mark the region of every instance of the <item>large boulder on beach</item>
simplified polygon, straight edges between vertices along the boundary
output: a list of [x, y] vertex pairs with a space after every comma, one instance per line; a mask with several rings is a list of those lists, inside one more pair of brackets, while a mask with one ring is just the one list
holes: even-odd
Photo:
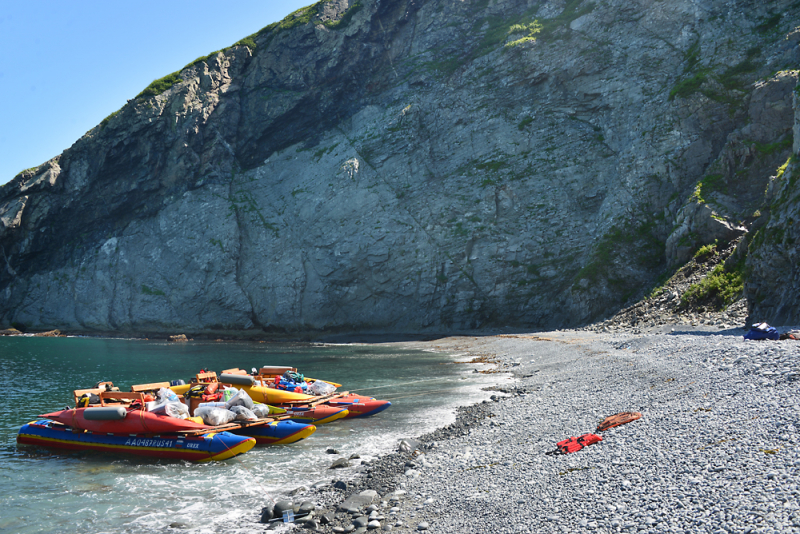
[[292, 501], [286, 500], [281, 500], [276, 502], [272, 510], [275, 517], [280, 517], [284, 511], [290, 511], [294, 512], [294, 506]]
[[358, 494], [352, 495], [346, 499], [338, 506], [338, 510], [343, 511], [360, 510], [369, 505], [379, 500], [379, 496], [377, 492], [373, 490], [365, 490]]
[[275, 517], [274, 510], [274, 505], [271, 503], [266, 506], [262, 507], [260, 519], [260, 523], [267, 523]]
[[301, 516], [306, 515], [312, 513], [316, 510], [316, 506], [313, 502], [309, 501], [304, 501], [299, 504], [300, 505], [295, 507], [295, 513]]
[[398, 452], [409, 453], [415, 451], [419, 447], [420, 443], [419, 441], [412, 439], [404, 439], [399, 442], [398, 447]]
[[333, 462], [329, 468], [330, 469], [337, 469], [350, 467], [350, 465], [349, 461], [345, 458], [339, 458]]

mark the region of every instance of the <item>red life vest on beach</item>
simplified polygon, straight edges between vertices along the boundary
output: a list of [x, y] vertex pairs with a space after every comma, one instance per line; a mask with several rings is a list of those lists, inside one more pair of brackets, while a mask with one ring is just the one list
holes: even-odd
[[602, 437], [594, 434], [587, 433], [578, 437], [571, 437], [557, 443], [558, 450], [563, 454], [567, 454], [579, 451], [586, 446], [602, 441]]
[[637, 412], [622, 412], [608, 417], [598, 424], [596, 432], [601, 432], [609, 429], [641, 418], [641, 413]]

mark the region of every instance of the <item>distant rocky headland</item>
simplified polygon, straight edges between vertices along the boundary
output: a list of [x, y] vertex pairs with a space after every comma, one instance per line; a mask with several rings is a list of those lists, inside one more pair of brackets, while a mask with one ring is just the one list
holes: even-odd
[[253, 335], [329, 332], [437, 332], [506, 326], [530, 328], [576, 327], [603, 320], [658, 291], [686, 263], [725, 250], [725, 258], [688, 289], [683, 305], [719, 310], [744, 297], [750, 316], [777, 324], [800, 324], [800, 271], [797, 266], [800, 111], [798, 88], [800, 3], [795, 0], [674, 0], [667, 2], [619, 0], [323, 0], [156, 81], [55, 158], [21, 173], [0, 189], [0, 329], [16, 325], [35, 330]]

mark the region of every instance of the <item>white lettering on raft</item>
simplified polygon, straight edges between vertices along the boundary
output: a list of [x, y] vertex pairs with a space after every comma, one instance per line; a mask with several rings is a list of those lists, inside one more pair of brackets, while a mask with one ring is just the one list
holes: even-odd
[[128, 439], [125, 443], [126, 446], [149, 447], [173, 447], [174, 440], [158, 439], [136, 438], [132, 439]]

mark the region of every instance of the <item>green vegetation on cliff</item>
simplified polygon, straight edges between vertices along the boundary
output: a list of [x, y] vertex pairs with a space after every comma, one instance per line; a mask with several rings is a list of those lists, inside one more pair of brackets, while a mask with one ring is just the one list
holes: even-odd
[[745, 59], [736, 64], [722, 70], [722, 65], [700, 66], [700, 43], [696, 40], [684, 54], [684, 69], [683, 78], [677, 82], [670, 91], [668, 97], [670, 101], [676, 98], [686, 98], [699, 92], [710, 99], [728, 105], [733, 108], [737, 107], [742, 103], [741, 92], [745, 90], [745, 86], [752, 81], [747, 75], [751, 75], [759, 69], [755, 60], [762, 52], [762, 48], [758, 46], [749, 48], [745, 53]]
[[118, 114], [120, 110], [118, 110], [113, 112], [103, 119], [100, 124], [101, 128], [105, 128], [112, 119]]
[[723, 174], [711, 174], [706, 176], [699, 182], [698, 182], [690, 199], [702, 204], [707, 204], [708, 202], [709, 195], [714, 192], [727, 193], [728, 189]]
[[522, 37], [510, 42], [505, 45], [505, 48], [511, 48], [530, 42], [535, 42], [537, 33], [538, 35], [542, 30], [542, 25], [538, 20], [534, 20], [533, 22], [525, 24], [515, 24], [510, 27], [507, 33], [509, 35], [522, 35]]
[[725, 307], [740, 299], [743, 293], [745, 276], [745, 266], [743, 260], [730, 268], [726, 268], [724, 264], [717, 265], [700, 283], [691, 285], [681, 297], [681, 305], [686, 306], [692, 306], [705, 305], [720, 309]]
[[[561, 13], [551, 18], [534, 18], [534, 14], [539, 10], [539, 6], [529, 9], [520, 15], [508, 18], [496, 15], [476, 17], [472, 24], [471, 35], [479, 36], [473, 46], [465, 53], [461, 49], [455, 54], [450, 53], [445, 57], [426, 62], [426, 66], [449, 77], [459, 68], [464, 65], [497, 50], [512, 50], [526, 44], [535, 42], [540, 38], [547, 40], [551, 39], [562, 31], [568, 32], [570, 23], [576, 19], [595, 10], [595, 3], [582, 0], [567, 0]], [[476, 14], [487, 7], [488, 1], [476, 3]]]
[[142, 284], [141, 286], [141, 290], [142, 294], [153, 296], [166, 296], [166, 294], [162, 291], [158, 289], [153, 289], [149, 287], [146, 285]]
[[136, 98], [147, 98], [159, 95], [171, 88], [174, 85], [183, 81], [179, 72], [175, 72], [154, 81], [145, 88], [142, 92], [138, 94]]
[[333, 29], [340, 29], [346, 27], [350, 22], [352, 18], [363, 6], [359, 0], [352, 3], [339, 19], [333, 20], [321, 20], [320, 18], [324, 12], [324, 6], [330, 2], [330, 0], [321, 0], [309, 6], [301, 8], [290, 14], [280, 21], [276, 22], [265, 27], [251, 37], [262, 36], [268, 36], [270, 40], [280, 33], [284, 31], [290, 30], [296, 27], [314, 22], [321, 23], [327, 27]]
[[[278, 33], [312, 22], [322, 14], [324, 6], [331, 0], [323, 0], [309, 6], [302, 8], [292, 13], [279, 22], [273, 23], [225, 48], [200, 57], [184, 66], [182, 70], [192, 67], [199, 63], [207, 61], [221, 52], [225, 53], [237, 46], [246, 46], [255, 52], [257, 46], [256, 39], [266, 35], [269, 43]], [[147, 98], [159, 95], [184, 80], [180, 77], [180, 70], [172, 73], [154, 81], [138, 94], [136, 98]], [[338, 29], [346, 27], [354, 16], [363, 6], [360, 2], [356, 1], [346, 10], [338, 20], [331, 20], [319, 21], [330, 29]]]
[[[615, 275], [615, 265], [629, 264], [648, 270], [656, 269], [664, 260], [664, 242], [656, 234], [657, 221], [651, 219], [644, 222], [629, 222], [612, 227], [598, 242], [593, 251], [591, 261], [582, 267], [574, 277], [574, 281], [577, 285], [583, 280], [587, 280], [591, 284], [596, 284], [604, 280], [610, 285], [621, 290], [629, 286], [629, 281]], [[623, 301], [627, 298], [625, 294]]]

